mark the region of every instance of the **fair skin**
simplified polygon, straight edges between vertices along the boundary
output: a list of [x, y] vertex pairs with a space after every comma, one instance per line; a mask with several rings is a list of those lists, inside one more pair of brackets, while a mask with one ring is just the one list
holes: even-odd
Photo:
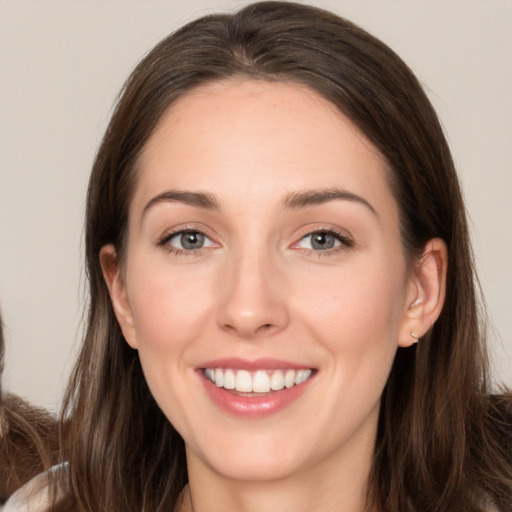
[[[444, 298], [446, 248], [439, 239], [428, 241], [423, 258], [412, 272], [407, 267], [400, 239], [398, 207], [386, 181], [386, 162], [364, 136], [326, 100], [307, 88], [291, 84], [234, 80], [202, 86], [178, 100], [163, 117], [142, 153], [137, 184], [130, 207], [127, 251], [120, 266], [114, 247], [104, 246], [100, 258], [114, 308], [127, 342], [138, 351], [148, 386], [162, 410], [185, 440], [190, 483], [184, 494], [183, 510], [256, 512], [330, 510], [364, 511], [364, 498], [375, 439], [380, 399], [397, 347], [412, 345], [411, 330], [422, 336], [438, 317]], [[256, 372], [278, 379], [289, 369], [308, 371], [305, 382], [276, 391], [244, 392], [213, 383], [210, 376], [247, 369], [254, 382]]]

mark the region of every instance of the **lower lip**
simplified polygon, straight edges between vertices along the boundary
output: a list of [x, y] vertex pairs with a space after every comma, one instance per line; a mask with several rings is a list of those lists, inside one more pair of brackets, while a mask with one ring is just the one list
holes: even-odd
[[242, 396], [217, 386], [209, 380], [205, 378], [202, 372], [200, 372], [205, 389], [211, 400], [221, 409], [234, 416], [254, 418], [262, 417], [274, 414], [282, 410], [300, 398], [307, 388], [314, 375], [304, 382], [298, 385], [278, 391], [273, 391], [265, 395], [253, 396]]

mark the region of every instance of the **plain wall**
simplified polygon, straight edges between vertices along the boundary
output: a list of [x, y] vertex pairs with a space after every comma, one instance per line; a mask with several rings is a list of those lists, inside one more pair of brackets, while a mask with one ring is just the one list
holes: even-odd
[[[0, 301], [7, 345], [7, 356], [4, 386], [36, 403], [53, 408], [58, 406], [81, 334], [81, 312], [85, 303], [82, 236], [83, 205], [90, 167], [118, 91], [134, 65], [157, 41], [185, 22], [205, 13], [233, 8], [246, 3], [215, 0], [160, 1], [98, 0], [0, 0]], [[445, 127], [461, 177], [472, 224], [478, 270], [494, 328], [490, 333], [497, 379], [512, 385], [512, 314], [512, 171], [512, 2], [504, 0], [445, 0], [425, 1], [402, 0], [326, 1], [313, 2], [351, 19], [385, 41], [405, 59], [425, 85]]]

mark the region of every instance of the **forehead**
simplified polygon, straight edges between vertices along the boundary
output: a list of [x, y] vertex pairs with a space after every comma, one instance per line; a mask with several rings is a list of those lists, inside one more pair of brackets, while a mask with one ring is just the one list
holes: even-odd
[[250, 80], [244, 81], [229, 80], [200, 86], [177, 100], [163, 116], [145, 147], [140, 159], [138, 183], [134, 201], [141, 203], [166, 188], [202, 190], [220, 196], [253, 198], [259, 195], [267, 197], [272, 193], [293, 192], [297, 189], [343, 187], [358, 193], [373, 188], [377, 194], [388, 193], [385, 161], [377, 150], [352, 122], [329, 101], [311, 89], [299, 84]]

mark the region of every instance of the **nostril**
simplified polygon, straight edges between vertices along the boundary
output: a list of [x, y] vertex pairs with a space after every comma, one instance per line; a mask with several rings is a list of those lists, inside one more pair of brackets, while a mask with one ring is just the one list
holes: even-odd
[[274, 324], [270, 323], [265, 323], [267, 324], [262, 324], [256, 331], [255, 333], [258, 334], [270, 334], [275, 327], [276, 327]]

